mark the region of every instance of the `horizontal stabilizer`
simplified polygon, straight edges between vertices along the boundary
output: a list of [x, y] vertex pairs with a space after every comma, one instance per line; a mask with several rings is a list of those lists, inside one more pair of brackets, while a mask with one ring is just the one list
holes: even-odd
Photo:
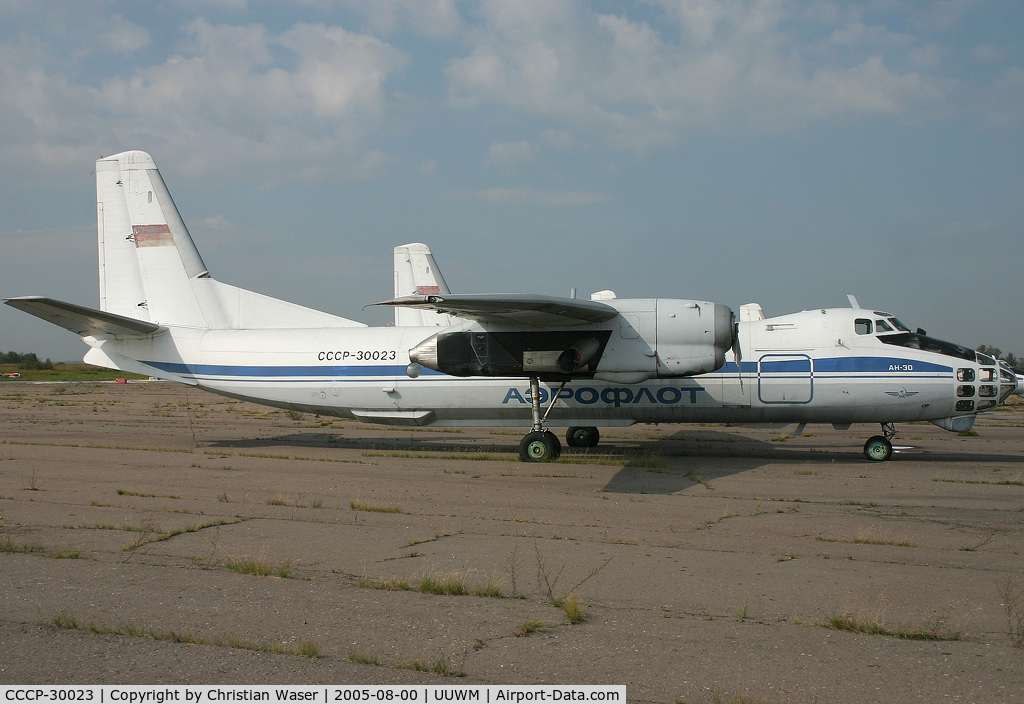
[[35, 296], [25, 296], [3, 300], [6, 304], [64, 328], [82, 337], [88, 336], [103, 337], [113, 336], [130, 337], [141, 337], [154, 335], [167, 329], [154, 323], [85, 307], [48, 298]]
[[403, 306], [451, 314], [460, 317], [481, 321], [548, 326], [569, 324], [574, 325], [606, 321], [618, 315], [618, 310], [606, 304], [588, 300], [552, 297], [530, 294], [459, 294], [406, 296], [375, 304], [380, 305]]

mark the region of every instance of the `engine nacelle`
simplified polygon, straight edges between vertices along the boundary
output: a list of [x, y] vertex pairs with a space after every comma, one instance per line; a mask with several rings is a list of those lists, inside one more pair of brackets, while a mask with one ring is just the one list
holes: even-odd
[[726, 354], [733, 346], [735, 331], [734, 315], [730, 308], [720, 304], [668, 299], [659, 299], [657, 309], [657, 331], [658, 377], [688, 376], [708, 373], [721, 368], [725, 363]]
[[735, 327], [732, 311], [728, 307], [713, 303], [672, 299], [628, 299], [613, 301], [621, 313], [598, 329], [590, 325], [582, 329], [554, 330], [494, 331], [486, 329], [443, 331], [422, 342], [409, 352], [412, 363], [454, 376], [540, 376], [546, 379], [594, 378], [625, 383], [635, 383], [654, 377], [692, 376], [717, 370], [724, 365], [726, 352], [732, 347]]

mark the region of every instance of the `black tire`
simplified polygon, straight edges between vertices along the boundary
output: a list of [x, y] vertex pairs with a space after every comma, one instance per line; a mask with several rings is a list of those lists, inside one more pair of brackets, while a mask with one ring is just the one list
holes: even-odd
[[549, 431], [531, 431], [521, 441], [519, 447], [520, 458], [524, 462], [543, 462], [557, 460], [561, 452], [561, 445], [557, 437]]
[[889, 460], [892, 454], [893, 450], [891, 442], [883, 436], [873, 436], [866, 441], [863, 452], [866, 458], [871, 461], [881, 462]]
[[568, 446], [581, 448], [594, 447], [599, 443], [600, 438], [600, 434], [597, 427], [584, 427], [574, 426], [567, 429], [566, 440]]

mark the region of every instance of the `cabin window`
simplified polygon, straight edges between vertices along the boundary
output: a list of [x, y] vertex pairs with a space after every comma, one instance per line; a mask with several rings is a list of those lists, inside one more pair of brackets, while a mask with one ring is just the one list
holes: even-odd
[[910, 329], [904, 325], [901, 321], [894, 317], [891, 317], [887, 319], [896, 329], [902, 332], [910, 332]]
[[959, 397], [973, 397], [975, 394], [975, 387], [972, 385], [959, 385], [956, 390], [956, 395]]
[[872, 321], [865, 319], [855, 319], [855, 329], [857, 334], [863, 335], [872, 333]]
[[996, 373], [995, 369], [987, 368], [983, 368], [979, 370], [978, 379], [982, 382], [990, 382], [996, 380]]
[[975, 373], [973, 369], [969, 368], [961, 368], [957, 370], [957, 380], [963, 382], [973, 382], [975, 379]]
[[888, 332], [894, 332], [893, 327], [888, 324], [885, 320], [876, 320], [876, 328], [879, 333]]
[[979, 396], [986, 397], [995, 397], [997, 394], [997, 390], [996, 386], [992, 385], [981, 385], [979, 388]]
[[957, 411], [974, 411], [974, 400], [961, 400], [956, 402], [955, 409]]

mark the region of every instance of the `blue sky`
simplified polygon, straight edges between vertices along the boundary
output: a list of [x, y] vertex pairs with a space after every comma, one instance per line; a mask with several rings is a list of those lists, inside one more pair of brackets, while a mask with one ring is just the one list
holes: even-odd
[[[0, 0], [0, 296], [43, 295], [96, 306], [94, 160], [129, 148], [152, 153], [210, 270], [219, 280], [367, 322], [387, 323], [388, 313], [362, 306], [391, 297], [393, 246], [418, 240], [430, 245], [453, 291], [565, 294], [612, 288], [622, 297], [707, 298], [734, 307], [758, 301], [769, 316], [809, 308], [845, 306], [847, 292], [936, 336], [972, 346], [986, 343], [1023, 356], [1021, 252], [1024, 246], [1024, 4], [1016, 0], [866, 0], [862, 2], [759, 0], [653, 0], [633, 2], [394, 0], [170, 0], [162, 2]], [[5, 306], [0, 307], [0, 350], [32, 351], [55, 360], [79, 359], [87, 348], [72, 335]]]

